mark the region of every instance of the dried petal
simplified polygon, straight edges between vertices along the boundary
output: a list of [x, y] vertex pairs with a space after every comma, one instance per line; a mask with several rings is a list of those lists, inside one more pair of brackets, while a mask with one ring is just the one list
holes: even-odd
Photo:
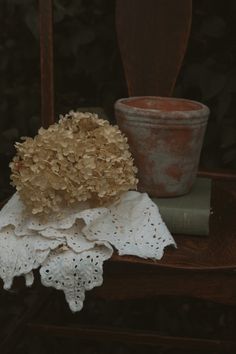
[[122, 193], [130, 189], [136, 189], [137, 181], [135, 175], [138, 170], [134, 167], [127, 140], [117, 126], [111, 126], [109, 122], [98, 118], [96, 114], [71, 111], [60, 119], [58, 123], [51, 125], [48, 129], [40, 128], [38, 134], [35, 138], [25, 138], [25, 142], [16, 144], [17, 153], [10, 165], [12, 172], [11, 178], [27, 208], [34, 214], [48, 214], [55, 212], [68, 205], [87, 200], [101, 204], [117, 200]]

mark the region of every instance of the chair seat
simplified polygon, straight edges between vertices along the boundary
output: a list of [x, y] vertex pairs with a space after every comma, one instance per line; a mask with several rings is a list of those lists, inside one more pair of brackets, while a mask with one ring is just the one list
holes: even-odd
[[236, 202], [236, 185], [235, 180], [227, 181], [217, 180], [213, 180], [212, 187], [210, 226], [210, 234], [206, 237], [186, 235], [174, 235], [178, 248], [169, 247], [165, 250], [163, 258], [158, 261], [149, 260], [131, 256], [122, 256], [114, 255], [109, 261], [105, 262], [104, 271], [104, 281], [103, 286], [93, 291], [94, 295], [101, 298], [117, 300], [137, 298], [138, 299], [160, 296], [160, 295], [181, 296], [203, 299], [226, 304], [236, 304], [236, 226], [235, 218]]
[[208, 236], [174, 235], [178, 248], [169, 247], [165, 250], [163, 258], [158, 261], [146, 260], [131, 256], [122, 256], [114, 255], [110, 261], [121, 263], [144, 264], [161, 268], [195, 270], [206, 270], [211, 271], [218, 270], [236, 270], [236, 222], [235, 218], [236, 204], [236, 181], [231, 181], [213, 180], [212, 185], [211, 211], [210, 220], [210, 232]]
[[[131, 256], [121, 256], [114, 254], [111, 259], [104, 263], [104, 281], [102, 286], [92, 291], [94, 295], [101, 298], [120, 299], [154, 297], [158, 295], [170, 295], [187, 296], [206, 299], [221, 303], [232, 304], [236, 304], [236, 224], [235, 220], [236, 200], [236, 180], [212, 180], [212, 190], [210, 224], [210, 231], [209, 236], [174, 235], [178, 248], [170, 247], [166, 248], [162, 259], [157, 261]], [[22, 288], [22, 282], [15, 282], [17, 288]]]
[[[232, 180], [212, 180], [211, 212], [210, 219], [210, 232], [208, 236], [174, 235], [175, 240], [177, 244], [177, 248], [169, 247], [166, 248], [162, 259], [158, 261], [131, 256], [120, 256], [115, 253], [109, 261], [111, 263], [118, 263], [139, 264], [148, 265], [154, 267], [171, 269], [188, 270], [206, 270], [211, 271], [218, 270], [236, 270], [236, 182], [236, 177]], [[6, 203], [4, 202], [0, 204], [0, 208]]]

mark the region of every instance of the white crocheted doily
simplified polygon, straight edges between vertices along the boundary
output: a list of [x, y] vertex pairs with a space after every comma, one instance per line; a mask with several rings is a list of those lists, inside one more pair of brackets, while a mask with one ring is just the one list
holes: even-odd
[[157, 207], [146, 193], [142, 193], [130, 191], [123, 194], [119, 201], [105, 207], [95, 208], [88, 208], [88, 203], [81, 203], [79, 209], [65, 209], [59, 220], [51, 217], [47, 222], [42, 223], [35, 217], [26, 214], [24, 206], [17, 192], [0, 211], [0, 276], [3, 280], [5, 289], [9, 289], [15, 276], [25, 276], [27, 286], [31, 286], [34, 280], [32, 270], [40, 268], [41, 281], [43, 285], [53, 287], [64, 291], [66, 299], [72, 311], [79, 311], [83, 306], [85, 291], [101, 285], [103, 281], [103, 262], [111, 257], [113, 252], [113, 246], [120, 255], [131, 255], [158, 260], [162, 257], [164, 249], [167, 245], [176, 245], [174, 240], [161, 218]]

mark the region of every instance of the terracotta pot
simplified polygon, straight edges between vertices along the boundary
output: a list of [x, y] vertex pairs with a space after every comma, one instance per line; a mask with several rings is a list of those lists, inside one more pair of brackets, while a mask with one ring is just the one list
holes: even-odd
[[196, 177], [202, 145], [209, 113], [209, 108], [199, 102], [183, 99], [158, 97], [150, 96], [145, 96], [141, 97], [131, 97], [118, 100], [115, 104], [115, 112], [117, 121], [120, 128], [128, 138], [129, 145], [134, 158], [135, 163], [138, 168], [139, 186], [139, 190], [147, 192], [152, 196], [161, 197], [169, 197], [182, 195], [190, 191]]

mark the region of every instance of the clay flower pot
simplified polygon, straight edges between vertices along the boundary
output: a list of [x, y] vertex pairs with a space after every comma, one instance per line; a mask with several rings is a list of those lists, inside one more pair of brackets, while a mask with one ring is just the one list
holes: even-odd
[[128, 138], [129, 145], [135, 161], [135, 163], [138, 168], [139, 190], [144, 191], [155, 197], [172, 197], [182, 195], [189, 192], [195, 180], [199, 162], [200, 154], [209, 114], [209, 108], [198, 102], [184, 99], [157, 97], [149, 96], [119, 99], [115, 104], [115, 112], [117, 121], [120, 128]]

